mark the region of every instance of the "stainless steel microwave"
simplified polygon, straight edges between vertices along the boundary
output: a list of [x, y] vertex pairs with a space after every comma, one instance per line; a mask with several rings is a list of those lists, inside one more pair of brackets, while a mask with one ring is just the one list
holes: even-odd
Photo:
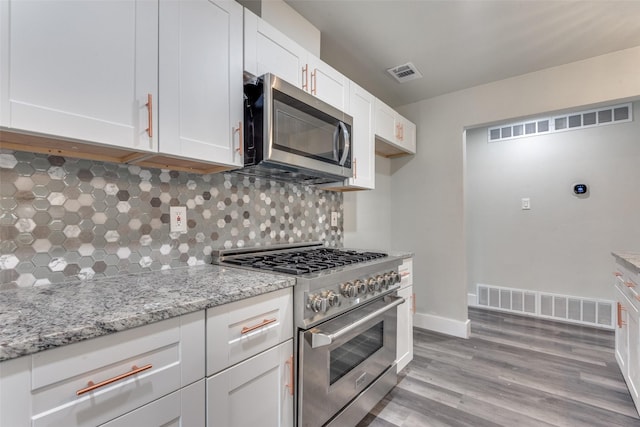
[[244, 114], [244, 167], [241, 172], [275, 179], [313, 184], [340, 182], [352, 176], [352, 131], [353, 121], [352, 117], [272, 74], [267, 74], [244, 84], [245, 109]]

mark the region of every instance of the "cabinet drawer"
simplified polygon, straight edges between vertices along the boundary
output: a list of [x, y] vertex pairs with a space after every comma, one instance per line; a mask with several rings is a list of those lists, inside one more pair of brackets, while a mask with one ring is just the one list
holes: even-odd
[[400, 266], [398, 271], [402, 278], [401, 285], [401, 289], [407, 286], [413, 285], [413, 258], [406, 258]]
[[[182, 386], [204, 377], [204, 311], [191, 314], [36, 354], [32, 356], [31, 379], [32, 426], [96, 426], [177, 390]], [[93, 384], [103, 385], [93, 390], [81, 392]]]
[[207, 310], [207, 375], [211, 375], [293, 337], [292, 299], [292, 290], [288, 288]]

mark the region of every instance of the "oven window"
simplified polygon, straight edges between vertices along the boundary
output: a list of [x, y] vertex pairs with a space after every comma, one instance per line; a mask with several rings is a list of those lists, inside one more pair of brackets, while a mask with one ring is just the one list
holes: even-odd
[[330, 352], [330, 386], [376, 352], [383, 347], [383, 342], [384, 322], [382, 321], [340, 346]]

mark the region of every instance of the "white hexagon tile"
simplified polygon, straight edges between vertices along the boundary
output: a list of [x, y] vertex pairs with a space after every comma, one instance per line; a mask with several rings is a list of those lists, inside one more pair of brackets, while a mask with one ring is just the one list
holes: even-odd
[[[134, 165], [124, 165], [4, 150], [0, 150], [0, 288], [37, 285], [209, 263], [211, 249], [310, 241], [325, 241], [331, 246], [342, 246], [342, 222], [331, 228], [328, 219], [332, 211], [343, 212], [343, 198], [341, 193], [324, 191], [311, 186], [279, 182], [230, 173], [203, 175], [156, 169], [144, 169]], [[170, 233], [169, 226], [169, 206], [187, 206], [187, 234]]]

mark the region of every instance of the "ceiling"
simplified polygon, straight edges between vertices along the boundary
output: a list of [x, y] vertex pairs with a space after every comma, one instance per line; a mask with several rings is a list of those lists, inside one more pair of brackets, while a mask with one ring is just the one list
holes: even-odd
[[[463, 89], [640, 45], [640, 0], [608, 0], [590, 1], [553, 0], [445, 0], [284, 0], [321, 31], [321, 57], [325, 61], [393, 107]], [[399, 84], [387, 73], [386, 69], [412, 61], [425, 78]], [[640, 79], [640, 59], [638, 69]]]

